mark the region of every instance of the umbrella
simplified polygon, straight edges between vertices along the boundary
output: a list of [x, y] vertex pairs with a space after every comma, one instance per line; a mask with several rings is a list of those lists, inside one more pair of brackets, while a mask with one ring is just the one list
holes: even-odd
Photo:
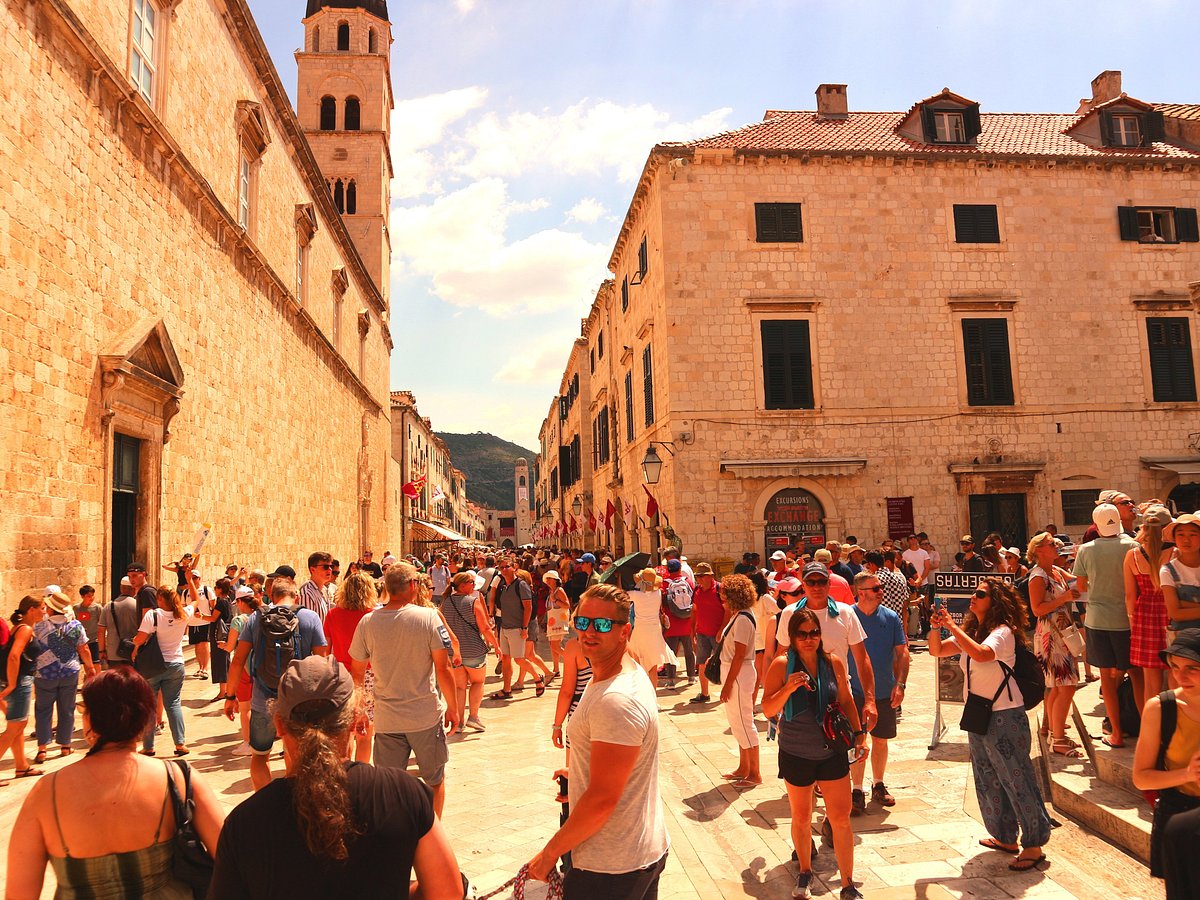
[[634, 577], [636, 573], [649, 565], [650, 557], [648, 553], [635, 552], [615, 561], [609, 569], [599, 575], [599, 581], [606, 583], [615, 583], [620, 575], [619, 586], [627, 590], [632, 587]]

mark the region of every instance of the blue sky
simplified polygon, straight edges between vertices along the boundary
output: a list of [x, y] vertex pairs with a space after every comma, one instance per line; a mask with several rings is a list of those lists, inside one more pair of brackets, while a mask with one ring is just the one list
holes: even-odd
[[[393, 25], [392, 74], [394, 93], [391, 316], [393, 333], [392, 388], [411, 389], [438, 431], [488, 431], [535, 449], [538, 427], [557, 389], [568, 349], [606, 271], [612, 245], [650, 147], [657, 141], [688, 139], [760, 120], [765, 109], [812, 109], [818, 83], [847, 83], [851, 110], [902, 110], [945, 86], [980, 102], [984, 111], [1073, 112], [1100, 70], [1122, 69], [1127, 93], [1151, 102], [1200, 102], [1200, 60], [1191, 41], [1200, 30], [1200, 6], [1185, 0], [1144, 0], [1140, 2], [874, 2], [611, 0], [588, 4], [564, 0], [388, 0]], [[295, 49], [302, 45], [304, 0], [248, 0], [287, 90], [296, 95]]]

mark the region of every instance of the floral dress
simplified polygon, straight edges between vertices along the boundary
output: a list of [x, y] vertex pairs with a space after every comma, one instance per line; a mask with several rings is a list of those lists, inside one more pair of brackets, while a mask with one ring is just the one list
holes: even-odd
[[[1168, 668], [1159, 655], [1159, 651], [1165, 648], [1167, 641], [1168, 613], [1161, 588], [1155, 586], [1150, 576], [1135, 569], [1136, 595], [1133, 616], [1131, 622], [1130, 651], [1130, 663], [1136, 667], [1163, 670]], [[1145, 562], [1150, 566], [1150, 561], [1144, 549], [1139, 546], [1138, 550]]]
[[[1066, 647], [1061, 633], [1063, 629], [1073, 624], [1068, 610], [1071, 605], [1068, 603], [1037, 619], [1034, 641], [1034, 651], [1044, 673], [1045, 683], [1048, 688], [1063, 686], [1077, 686], [1079, 679], [1078, 663], [1073, 653]], [[1063, 574], [1056, 570], [1049, 574], [1039, 566], [1035, 566], [1030, 572], [1029, 579], [1040, 578], [1046, 581], [1048, 591], [1053, 599], [1058, 599], [1070, 589]]]

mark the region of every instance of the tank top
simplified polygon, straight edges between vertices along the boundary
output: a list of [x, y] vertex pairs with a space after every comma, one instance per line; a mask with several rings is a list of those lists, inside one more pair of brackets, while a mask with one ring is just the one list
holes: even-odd
[[[837, 751], [831, 747], [825, 736], [822, 723], [826, 708], [837, 699], [837, 687], [836, 676], [832, 668], [823, 658], [819, 658], [816, 679], [819, 688], [815, 693], [802, 687], [791, 695], [779, 720], [779, 749], [793, 756], [809, 760], [822, 760], [832, 757]], [[793, 650], [788, 651], [788, 673], [803, 670]]]
[[451, 593], [443, 599], [441, 608], [446, 621], [458, 640], [461, 657], [468, 659], [486, 656], [488, 648], [475, 620], [474, 605], [477, 597], [476, 593], [466, 594]]
[[[1200, 747], [1200, 724], [1183, 713], [1182, 709], [1178, 709], [1176, 720], [1176, 727], [1167, 748], [1165, 766], [1167, 770], [1185, 769], [1192, 757]], [[1194, 797], [1200, 797], [1200, 784], [1189, 782], [1175, 788], [1178, 792]]]

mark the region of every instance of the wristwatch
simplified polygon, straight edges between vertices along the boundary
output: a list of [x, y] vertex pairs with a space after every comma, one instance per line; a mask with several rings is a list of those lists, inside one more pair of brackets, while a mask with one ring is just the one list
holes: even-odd
[[223, 699], [226, 701], [233, 701], [237, 700], [236, 694], [226, 694]]
[[897, 686], [902, 690], [906, 690], [906, 684], [904, 683], [897, 683]]

